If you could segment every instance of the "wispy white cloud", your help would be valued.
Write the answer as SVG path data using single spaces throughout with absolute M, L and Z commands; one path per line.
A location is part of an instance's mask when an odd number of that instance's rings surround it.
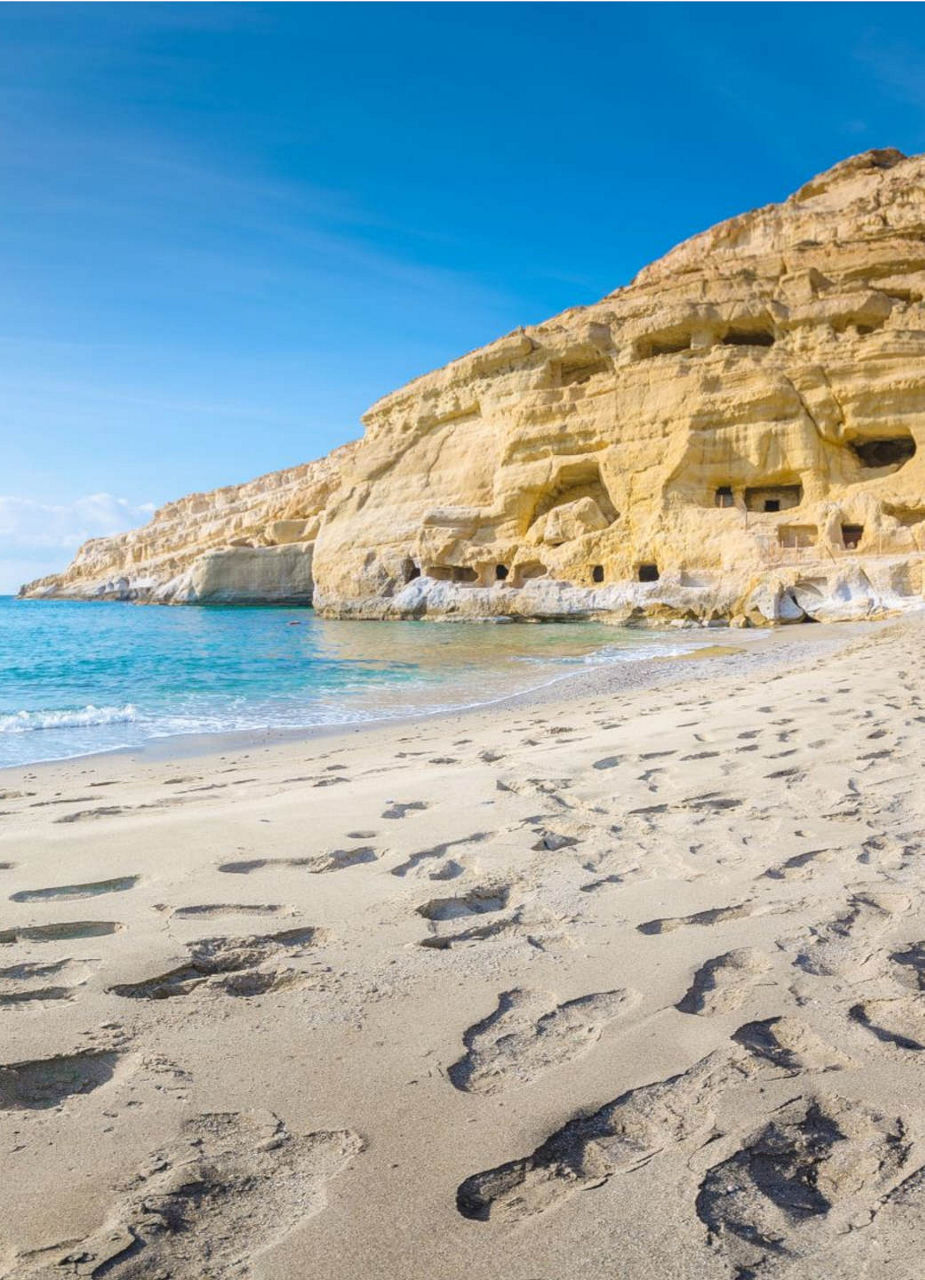
M 47 549 L 75 547 L 88 538 L 109 535 L 129 529 L 148 520 L 154 509 L 153 503 L 134 505 L 127 500 L 105 493 L 98 493 L 78 498 L 69 503 L 51 504 L 27 498 L 0 495 L 0 556 L 13 548 L 33 547 Z
M 83 496 L 66 503 L 50 503 L 28 498 L 0 495 L 0 594 L 15 591 L 24 579 L 39 577 L 62 567 L 80 544 L 88 538 L 113 535 L 146 522 L 154 510 L 152 503 L 135 504 L 107 493 L 97 493 Z

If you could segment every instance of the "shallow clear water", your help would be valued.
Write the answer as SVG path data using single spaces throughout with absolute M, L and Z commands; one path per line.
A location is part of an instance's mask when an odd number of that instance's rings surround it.
M 142 744 L 166 735 L 309 726 L 380 718 L 471 705 L 544 684 L 590 663 L 618 662 L 682 651 L 692 643 L 675 634 L 621 630 L 590 623 L 531 625 L 336 622 L 322 620 L 307 609 L 228 607 L 145 607 L 113 603 L 22 601 L 0 596 L 0 767 Z

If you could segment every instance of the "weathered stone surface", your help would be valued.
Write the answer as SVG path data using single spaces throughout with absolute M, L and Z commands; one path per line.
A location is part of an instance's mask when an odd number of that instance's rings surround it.
M 126 595 L 155 599 L 203 599 L 213 571 L 191 572 L 198 556 L 238 540 L 313 547 L 314 604 L 330 617 L 601 615 L 615 620 L 744 618 L 756 624 L 863 617 L 922 604 L 925 535 L 925 158 L 875 150 L 849 159 L 809 183 L 785 202 L 741 215 L 690 239 L 600 302 L 511 334 L 403 387 L 369 409 L 363 439 L 319 463 L 165 507 L 143 531 L 86 545 L 66 573 L 26 587 L 28 594 Z M 269 598 L 280 598 L 282 559 L 266 557 Z M 256 562 L 246 572 L 248 590 L 261 590 Z M 233 596 L 235 571 L 218 574 Z
M 339 483 L 340 467 L 356 446 L 347 445 L 321 460 L 264 476 L 245 484 L 189 496 L 159 509 L 146 526 L 121 535 L 87 541 L 66 571 L 28 584 L 21 593 L 36 597 L 70 597 L 184 603 L 312 602 L 312 550 L 323 510 Z

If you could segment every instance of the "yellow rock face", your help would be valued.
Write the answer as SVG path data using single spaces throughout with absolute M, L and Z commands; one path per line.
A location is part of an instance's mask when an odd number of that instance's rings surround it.
M 86 545 L 66 573 L 26 588 L 29 594 L 124 594 L 122 580 L 141 598 L 202 599 L 191 570 L 199 554 L 242 541 L 313 549 L 314 604 L 328 617 L 569 616 L 769 622 L 859 617 L 922 604 L 925 537 L 925 160 L 881 150 L 846 160 L 780 204 L 742 215 L 688 240 L 603 301 L 507 336 L 383 398 L 367 413 L 363 439 L 316 464 L 165 507 L 143 531 Z M 285 596 L 277 562 L 272 599 Z M 249 591 L 259 590 L 260 571 L 249 566 Z

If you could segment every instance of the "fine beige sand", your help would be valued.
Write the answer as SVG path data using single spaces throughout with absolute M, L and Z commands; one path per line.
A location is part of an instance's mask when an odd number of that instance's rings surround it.
M 525 698 L 462 714 L 274 743 L 225 743 L 208 755 L 97 757 L 0 774 L 0 1276 L 168 1280 L 659 1280 L 764 1277 L 922 1277 L 925 1236 L 925 900 L 923 870 L 924 617 L 863 628 L 805 627 L 758 639 L 709 636 L 698 659 L 651 665 L 645 679 L 601 671 Z

